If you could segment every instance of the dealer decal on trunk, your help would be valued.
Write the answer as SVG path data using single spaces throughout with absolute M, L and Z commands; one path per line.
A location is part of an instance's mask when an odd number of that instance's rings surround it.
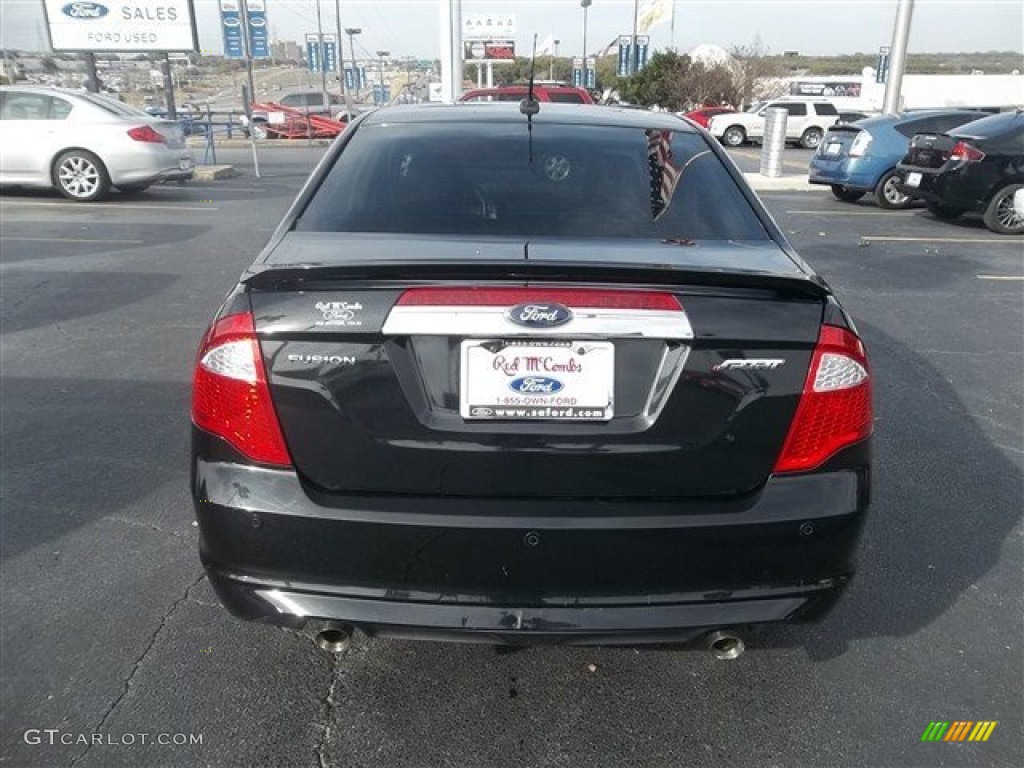
M 359 302 L 333 301 L 322 301 L 315 304 L 315 308 L 323 314 L 323 319 L 315 322 L 316 326 L 362 326 L 362 321 L 358 315 L 363 309 L 363 305 Z

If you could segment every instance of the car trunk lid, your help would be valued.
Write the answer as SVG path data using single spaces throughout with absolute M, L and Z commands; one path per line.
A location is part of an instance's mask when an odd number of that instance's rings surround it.
M 245 279 L 274 402 L 296 469 L 317 492 L 407 493 L 420 495 L 591 498 L 682 497 L 744 494 L 764 484 L 779 454 L 798 401 L 821 322 L 825 288 L 772 242 L 699 244 L 482 241 L 439 237 L 292 234 Z
M 949 159 L 953 148 L 958 140 L 947 134 L 925 133 L 918 133 L 913 136 L 906 156 L 901 164 L 931 170 L 941 168 Z
M 854 142 L 863 131 L 858 127 L 850 125 L 837 125 L 829 128 L 817 151 L 818 159 L 833 160 L 838 160 L 849 155 Z
M 167 120 L 156 120 L 151 123 L 151 127 L 163 136 L 168 147 L 174 149 L 184 148 L 186 145 L 186 140 L 183 126 L 178 122 Z

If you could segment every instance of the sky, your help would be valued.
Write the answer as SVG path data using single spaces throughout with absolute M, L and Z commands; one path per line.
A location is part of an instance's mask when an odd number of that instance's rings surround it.
M 663 23 L 650 30 L 654 50 L 672 46 L 685 53 L 699 44 L 748 45 L 757 37 L 771 53 L 793 50 L 812 55 L 870 52 L 890 43 L 898 0 L 675 0 L 675 24 Z M 1024 51 L 1024 3 L 1019 0 L 915 0 L 909 47 L 910 52 L 947 52 L 1001 50 Z M 340 0 L 343 27 L 361 27 L 364 33 L 356 39 L 358 57 L 385 49 L 395 57 L 437 58 L 439 50 L 439 0 Z M 560 40 L 560 55 L 578 55 L 582 49 L 583 13 L 578 0 L 462 0 L 462 14 L 500 12 L 516 16 L 518 55 L 526 55 L 534 31 L 542 41 L 550 35 Z M 41 0 L 0 0 L 0 47 L 28 50 L 46 50 Z M 594 0 L 589 12 L 588 47 L 592 53 L 632 29 L 634 0 Z M 307 32 L 316 32 L 316 0 L 266 0 L 272 38 L 300 41 Z M 201 50 L 222 51 L 217 0 L 194 0 Z M 320 0 L 325 32 L 335 29 L 335 0 Z M 114 7 L 119 0 L 95 0 Z

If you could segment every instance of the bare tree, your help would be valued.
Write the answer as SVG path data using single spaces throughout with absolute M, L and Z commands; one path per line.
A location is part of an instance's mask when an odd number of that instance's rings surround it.
M 783 69 L 778 59 L 770 57 L 767 49 L 757 35 L 751 44 L 734 46 L 730 51 L 733 61 L 734 80 L 738 91 L 741 109 L 746 108 L 753 101 L 780 95 L 785 86 L 782 80 Z
M 726 65 L 695 60 L 691 64 L 681 84 L 681 89 L 689 106 L 693 108 L 704 105 L 735 104 L 739 101 L 739 91 L 736 84 L 734 74 Z

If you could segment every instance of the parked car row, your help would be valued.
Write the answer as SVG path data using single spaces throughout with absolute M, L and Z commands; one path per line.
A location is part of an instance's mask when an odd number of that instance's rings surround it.
M 911 204 L 911 198 L 896 189 L 896 167 L 907 151 L 911 137 L 916 133 L 927 131 L 943 132 L 983 117 L 985 113 L 961 110 L 940 111 L 882 115 L 846 125 L 837 125 L 830 128 L 810 163 L 809 183 L 830 186 L 834 195 L 840 200 L 853 202 L 870 193 L 880 207 L 890 209 L 905 208 Z
M 988 229 L 1001 234 L 1024 234 L 1024 215 L 1014 204 L 1014 198 L 1024 186 L 1024 114 L 1020 111 L 991 115 L 981 111 L 945 110 L 879 116 L 848 125 L 832 126 L 810 162 L 809 183 L 829 186 L 837 199 L 850 203 L 870 194 L 881 208 L 901 210 L 922 199 L 930 212 L 940 219 L 954 219 L 966 213 L 980 213 Z
M 989 116 L 962 126 L 950 134 L 918 134 L 912 140 L 909 151 L 897 169 L 897 189 L 912 198 L 923 200 L 931 213 L 941 219 L 954 219 L 966 213 L 980 213 L 989 230 L 1002 234 L 1024 234 L 1024 214 L 1021 199 L 1024 188 L 1024 112 L 1018 111 Z

